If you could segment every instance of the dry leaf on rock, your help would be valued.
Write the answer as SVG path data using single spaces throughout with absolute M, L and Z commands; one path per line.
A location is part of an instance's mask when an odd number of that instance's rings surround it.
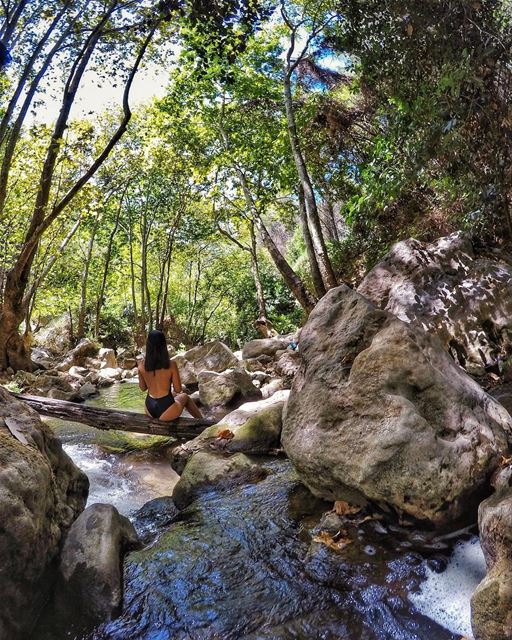
M 337 551 L 341 550 L 348 545 L 353 542 L 351 539 L 343 537 L 339 533 L 334 536 L 325 531 L 321 531 L 313 537 L 313 541 L 323 544 Z
M 231 431 L 228 429 L 224 429 L 217 433 L 217 438 L 222 439 L 229 440 L 233 438 L 235 434 Z
M 361 508 L 356 506 L 350 505 L 348 502 L 341 500 L 334 502 L 333 511 L 338 515 L 342 516 L 355 514 L 361 511 Z

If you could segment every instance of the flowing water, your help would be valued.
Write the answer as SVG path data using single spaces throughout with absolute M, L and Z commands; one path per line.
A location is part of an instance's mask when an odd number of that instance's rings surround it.
M 179 477 L 171 468 L 165 456 L 157 450 L 136 450 L 137 444 L 143 445 L 148 439 L 144 436 L 132 435 L 125 436 L 118 432 L 100 432 L 93 428 L 76 423 L 54 419 L 46 419 L 51 427 L 62 440 L 64 449 L 77 465 L 88 475 L 90 482 L 90 490 L 87 505 L 100 502 L 112 504 L 124 515 L 131 515 L 144 504 L 153 498 L 170 494 Z M 100 396 L 88 401 L 91 406 L 112 407 L 129 411 L 143 412 L 144 396 L 135 383 L 115 384 L 103 390 Z M 108 449 L 127 448 L 125 453 L 108 453 Z
M 322 514 L 332 506 L 315 498 L 300 484 L 289 462 L 283 458 L 263 461 L 269 475 L 261 482 L 203 494 L 189 507 L 180 513 L 171 525 L 167 522 L 157 538 L 143 550 L 132 553 L 126 558 L 123 611 L 119 618 L 89 633 L 77 634 L 70 629 L 44 636 L 44 640 L 83 638 L 89 640 L 298 640 L 459 640 L 463 634 L 469 637 L 469 594 L 481 577 L 483 569 L 475 537 L 465 536 L 450 559 L 448 547 L 427 552 L 414 544 L 416 533 L 400 531 L 377 519 L 357 521 L 341 532 L 348 543 L 334 551 L 321 541 L 319 524 Z M 147 499 L 170 494 L 176 478 L 161 453 L 143 452 L 118 455 L 103 453 L 94 442 L 98 432 L 87 427 L 52 421 L 70 455 L 92 480 L 90 502 L 110 502 L 130 517 Z M 143 399 L 135 384 L 116 385 L 102 392 L 97 404 L 140 411 Z

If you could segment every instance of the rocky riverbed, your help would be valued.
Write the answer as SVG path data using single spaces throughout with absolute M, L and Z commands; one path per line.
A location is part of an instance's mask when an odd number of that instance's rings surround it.
M 97 432 L 81 425 L 51 421 L 52 426 L 64 441 L 64 449 L 87 474 L 91 483 L 88 505 L 99 502 L 113 504 L 141 529 L 150 530 L 146 548 L 130 553 L 125 560 L 123 612 L 119 618 L 94 630 L 85 631 L 78 618 L 74 628 L 59 628 L 59 617 L 53 612 L 42 620 L 31 640 L 59 640 L 72 637 L 92 639 L 215 638 L 323 638 L 417 640 L 454 640 L 468 633 L 470 594 L 483 575 L 481 563 L 474 563 L 475 536 L 465 535 L 446 571 L 452 541 L 427 542 L 422 533 L 388 525 L 379 518 L 353 513 L 345 520 L 331 512 L 332 505 L 313 497 L 298 479 L 289 462 L 283 458 L 265 458 L 266 478 L 255 483 L 204 492 L 184 511 L 165 514 L 171 507 L 162 501 L 155 510 L 137 512 L 144 502 L 170 493 L 178 477 L 165 460 L 163 452 L 106 453 L 94 442 Z M 143 397 L 134 384 L 122 384 L 105 389 L 95 403 L 127 409 L 139 409 Z M 455 599 L 451 590 L 455 583 L 460 596 Z

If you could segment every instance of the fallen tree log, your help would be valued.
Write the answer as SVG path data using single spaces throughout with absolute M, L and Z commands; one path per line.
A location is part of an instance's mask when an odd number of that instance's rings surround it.
M 43 397 L 11 393 L 17 398 L 25 402 L 41 415 L 73 421 L 88 425 L 103 430 L 119 430 L 154 435 L 159 435 L 188 440 L 198 435 L 208 426 L 215 424 L 214 420 L 181 417 L 172 422 L 164 422 L 150 418 L 144 414 L 107 408 L 93 407 L 88 405 Z

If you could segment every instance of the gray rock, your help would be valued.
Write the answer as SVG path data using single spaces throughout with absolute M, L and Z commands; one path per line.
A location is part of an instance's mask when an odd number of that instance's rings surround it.
M 272 364 L 273 360 L 273 356 L 262 356 L 258 358 L 251 358 L 243 360 L 243 365 L 247 371 L 251 372 L 256 371 L 263 370 L 267 367 Z
M 24 403 L 14 398 L 4 389 L 0 387 L 0 519 L 2 531 L 0 538 L 0 589 L 3 604 L 0 608 L 0 638 L 15 640 L 27 637 L 41 606 L 45 603 L 55 573 L 52 568 L 59 551 L 63 537 L 73 521 L 84 508 L 88 492 L 89 480 L 74 464 L 63 450 L 60 442 L 40 419 L 39 415 Z M 13 435 L 7 424 L 18 436 Z
M 330 500 L 342 499 L 360 503 L 369 499 L 440 526 L 449 524 L 459 517 L 472 515 L 501 457 L 509 451 L 512 419 L 505 409 L 483 391 L 445 352 L 437 340 L 420 329 L 376 308 L 366 299 L 346 286 L 330 290 L 314 309 L 301 333 L 302 364 L 295 377 L 284 417 L 282 443 L 304 483 L 318 496 Z
M 176 356 L 171 359 L 176 363 L 180 376 L 181 384 L 188 385 L 192 385 L 197 384 L 197 375 L 194 367 L 192 363 L 188 361 L 185 357 L 181 355 Z
M 183 357 L 192 364 L 196 374 L 203 370 L 218 372 L 222 372 L 230 368 L 235 367 L 240 363 L 234 354 L 224 343 L 216 341 L 205 344 L 191 349 L 186 352 Z
M 264 454 L 275 448 L 280 446 L 280 438 L 282 426 L 282 413 L 289 394 L 288 390 L 278 392 L 269 399 L 250 402 L 244 404 L 221 419 L 219 423 L 208 428 L 195 438 L 174 448 L 171 457 L 171 466 L 180 475 L 191 456 L 199 451 L 209 450 L 214 447 L 230 452 L 242 452 L 248 454 Z M 228 431 L 234 435 L 231 439 L 218 439 L 218 435 Z
M 171 496 L 163 496 L 152 500 L 144 504 L 133 516 L 133 522 L 138 535 L 143 544 L 146 545 L 153 541 L 159 534 L 167 530 L 172 523 L 176 520 L 180 513 Z
M 79 395 L 84 399 L 94 395 L 97 393 L 97 389 L 94 385 L 89 382 L 87 382 L 79 388 Z
M 85 618 L 92 625 L 111 619 L 119 612 L 122 599 L 122 558 L 125 552 L 139 548 L 141 544 L 133 526 L 127 518 L 119 514 L 116 508 L 107 504 L 93 504 L 86 509 L 73 524 L 66 538 L 61 557 L 55 603 L 58 614 L 63 617 L 67 616 L 71 621 L 76 617 Z
M 224 406 L 236 403 L 240 404 L 245 401 L 261 399 L 261 391 L 255 387 L 248 373 L 242 369 L 233 369 L 218 373 L 211 371 L 201 371 L 198 375 L 199 395 L 201 403 L 208 407 Z
M 471 600 L 471 621 L 475 640 L 512 640 L 512 489 L 507 486 L 498 488 L 495 494 L 481 503 L 479 510 L 479 528 L 481 545 L 483 550 L 488 572 L 473 594 Z
M 189 505 L 202 491 L 212 488 L 220 490 L 240 484 L 255 482 L 265 477 L 266 473 L 264 469 L 250 460 L 245 454 L 239 453 L 232 455 L 210 452 L 198 452 L 191 457 L 186 466 L 180 479 L 174 488 L 172 497 L 177 507 L 182 509 Z
M 68 371 L 73 366 L 83 366 L 87 358 L 96 355 L 99 350 L 99 346 L 88 338 L 83 338 L 76 347 L 69 352 L 65 359 L 57 368 L 59 371 Z
M 290 388 L 290 382 L 286 383 L 282 378 L 274 378 L 269 383 L 262 385 L 261 389 L 263 400 L 271 397 L 278 392 L 287 388 Z
M 455 359 L 471 373 L 481 374 L 484 366 L 493 363 L 499 355 L 504 356 L 512 351 L 512 263 L 507 252 L 498 253 L 493 257 L 478 254 L 474 249 L 468 235 L 456 233 L 429 244 L 410 239 L 397 243 L 386 257 L 371 270 L 357 290 L 380 308 L 390 311 L 405 322 L 412 322 L 438 337 L 446 350 L 450 351 Z
M 117 369 L 118 367 L 117 359 L 114 350 L 109 348 L 101 348 L 98 353 L 98 357 L 101 361 L 100 368 L 105 369 L 103 368 L 108 368 Z
M 293 378 L 299 369 L 301 362 L 300 352 L 290 349 L 288 349 L 279 356 L 275 368 L 277 375 L 288 378 Z
M 277 351 L 284 350 L 288 347 L 290 340 L 287 338 L 269 338 L 267 339 L 257 339 L 250 341 L 244 345 L 242 352 L 243 358 L 244 360 L 256 358 L 260 358 L 262 356 L 267 356 L 274 357 Z

